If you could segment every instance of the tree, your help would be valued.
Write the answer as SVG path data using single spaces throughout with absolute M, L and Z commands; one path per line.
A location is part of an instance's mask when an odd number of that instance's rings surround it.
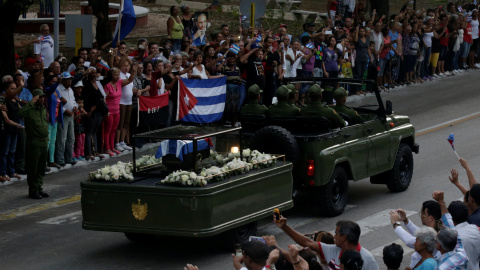
M 14 29 L 18 21 L 19 17 L 29 6 L 33 4 L 34 0 L 4 0 L 2 5 L 0 2 L 0 40 L 3 42 L 0 42 L 0 50 L 5 57 L 0 57 L 0 77 L 9 74 L 13 74 L 15 71 L 15 61 L 14 54 L 15 56 L 14 45 Z
M 376 9 L 378 15 L 387 15 L 388 17 L 389 11 L 389 0 L 370 0 L 369 2 L 371 11 L 375 9 Z
M 112 33 L 110 27 L 108 15 L 109 7 L 109 0 L 88 0 L 89 4 L 92 8 L 94 16 L 98 17 L 96 32 L 96 37 L 97 43 L 99 48 L 104 44 L 112 41 Z

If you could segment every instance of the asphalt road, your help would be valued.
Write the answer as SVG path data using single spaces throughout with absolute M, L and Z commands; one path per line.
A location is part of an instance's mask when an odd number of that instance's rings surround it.
M 86 178 L 88 172 L 118 160 L 128 161 L 129 155 L 84 167 L 76 167 L 48 175 L 45 180 L 45 190 L 51 194 L 51 198 L 35 201 L 27 198 L 27 181 L 20 181 L 0 187 L 0 270 L 19 269 L 182 269 L 186 263 L 196 264 L 202 269 L 214 270 L 233 269 L 230 252 L 219 248 L 218 239 L 199 241 L 184 239 L 160 239 L 148 244 L 138 244 L 130 242 L 121 233 L 86 231 L 81 228 L 80 182 Z M 371 185 L 367 179 L 350 184 L 348 208 L 341 216 L 334 218 L 324 218 L 318 215 L 316 205 L 304 205 L 282 213 L 289 219 L 288 224 L 303 233 L 310 233 L 316 230 L 334 231 L 336 220 L 346 219 L 358 222 L 362 229 L 361 244 L 374 254 L 381 269 L 385 269 L 381 256 L 383 246 L 392 242 L 400 243 L 390 224 L 388 212 L 399 207 L 406 209 L 413 223 L 420 224 L 419 212 L 423 201 L 430 199 L 433 190 L 444 190 L 447 203 L 463 196 L 449 181 L 448 177 L 450 168 L 459 168 L 461 181 L 467 186 L 466 174 L 459 164 L 446 139 L 450 133 L 455 132 L 455 145 L 458 153 L 468 160 L 475 174 L 480 170 L 480 156 L 476 153 L 480 147 L 478 128 L 480 124 L 480 110 L 476 104 L 480 94 L 476 78 L 480 75 L 480 71 L 472 71 L 454 77 L 382 93 L 383 100 L 392 100 L 395 113 L 409 115 L 417 131 L 417 141 L 420 145 L 420 153 L 415 156 L 415 168 L 412 183 L 407 191 L 400 193 L 391 193 L 384 185 Z M 285 247 L 293 241 L 272 224 L 268 218 L 260 221 L 258 235 L 275 235 L 280 246 Z M 405 247 L 404 266 L 409 264 L 412 250 Z

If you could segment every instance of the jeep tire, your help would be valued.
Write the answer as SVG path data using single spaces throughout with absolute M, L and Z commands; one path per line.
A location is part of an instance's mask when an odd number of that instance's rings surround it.
M 348 198 L 348 178 L 347 173 L 344 168 L 340 166 L 336 166 L 332 174 L 330 181 L 325 185 L 320 187 L 320 192 L 321 212 L 326 216 L 332 217 L 340 215 L 344 210 L 346 206 Z
M 293 136 L 289 131 L 282 127 L 278 126 L 267 126 L 257 131 L 254 136 L 253 141 L 253 149 L 263 152 L 273 154 L 285 154 L 287 160 L 292 162 L 294 169 L 297 162 L 300 156 L 300 152 L 299 147 L 297 142 Z
M 388 171 L 386 184 L 389 190 L 393 192 L 400 192 L 404 191 L 409 187 L 413 173 L 413 157 L 411 148 L 405 143 L 400 143 L 400 145 L 396 156 L 394 165 L 392 169 Z

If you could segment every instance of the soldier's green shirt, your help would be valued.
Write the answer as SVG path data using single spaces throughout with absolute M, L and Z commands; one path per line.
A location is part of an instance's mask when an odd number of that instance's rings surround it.
M 240 113 L 242 115 L 260 115 L 265 116 L 267 113 L 268 109 L 266 106 L 256 103 L 249 103 L 242 106 Z
M 273 105 L 268 108 L 268 115 L 271 116 L 287 117 L 292 116 L 298 116 L 300 112 L 300 109 L 292 106 L 292 105 L 285 101 L 279 101 L 279 102 Z
M 46 110 L 44 105 L 39 107 L 35 105 L 32 101 L 28 101 L 26 105 L 19 110 L 19 115 L 24 118 L 25 128 L 27 139 L 44 139 L 48 138 L 49 133 L 48 132 L 48 123 L 46 119 Z
M 348 116 L 352 119 L 353 123 L 349 123 L 349 125 L 352 125 L 365 122 L 365 119 L 359 115 L 356 111 L 349 107 L 345 105 L 336 105 L 334 108 L 337 113 L 342 113 Z
M 325 106 L 319 101 L 315 101 L 310 103 L 305 107 L 301 110 L 301 115 L 304 116 L 309 116 L 324 117 L 330 120 L 332 127 L 330 128 L 345 127 L 345 122 L 343 119 L 335 110 Z

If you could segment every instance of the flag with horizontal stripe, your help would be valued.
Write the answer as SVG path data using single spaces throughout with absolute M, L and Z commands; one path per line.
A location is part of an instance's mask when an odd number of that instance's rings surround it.
M 226 76 L 220 78 L 212 79 L 193 80 L 187 79 L 181 79 L 178 84 L 178 103 L 176 115 L 177 121 L 191 122 L 196 123 L 209 123 L 221 120 L 225 106 L 226 94 Z
M 311 42 L 307 44 L 306 43 L 306 47 L 310 49 L 313 49 L 314 48 L 314 44 L 315 43 Z
M 262 37 L 261 34 L 259 34 L 256 39 L 255 42 L 256 43 L 257 43 L 262 41 Z
M 183 162 L 184 155 L 186 155 L 193 152 L 193 140 L 165 140 L 161 142 L 161 143 L 156 153 L 155 158 L 160 158 L 168 154 L 174 155 L 178 158 Z M 197 151 L 205 150 L 210 148 L 214 146 L 210 138 L 206 138 L 197 141 Z
M 237 55 L 239 53 L 240 49 L 240 47 L 236 44 L 232 44 L 230 48 L 229 47 L 229 51 L 230 51 Z
M 132 0 L 121 0 L 121 6 L 119 12 L 119 18 L 117 21 L 116 28 L 113 36 L 112 47 L 115 48 L 117 41 L 122 40 L 132 31 L 136 23 L 136 16 Z
M 150 126 L 161 125 L 165 124 L 168 118 L 169 111 L 168 110 L 169 95 L 170 94 L 166 93 L 158 96 L 140 96 L 139 100 L 137 126 Z

